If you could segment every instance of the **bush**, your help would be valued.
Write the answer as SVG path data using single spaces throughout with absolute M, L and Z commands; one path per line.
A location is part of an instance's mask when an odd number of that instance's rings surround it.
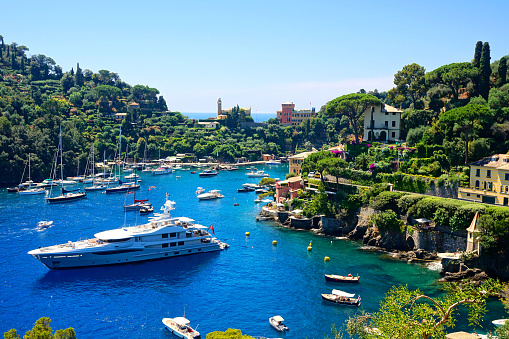
M 372 197 L 369 202 L 369 206 L 376 210 L 381 211 L 391 210 L 399 214 L 400 213 L 400 209 L 398 205 L 398 202 L 401 197 L 408 193 L 395 192 L 389 191 L 385 191 L 374 197 Z
M 398 202 L 398 206 L 402 214 L 413 214 L 414 209 L 413 209 L 416 204 L 421 200 L 425 198 L 424 196 L 420 195 L 406 195 L 402 197 L 401 197 Z
M 393 231 L 401 233 L 405 232 L 405 226 L 403 221 L 399 219 L 397 215 L 394 211 L 390 210 L 391 211 L 384 212 L 380 214 L 375 214 L 370 217 L 370 221 L 373 222 L 380 231 Z

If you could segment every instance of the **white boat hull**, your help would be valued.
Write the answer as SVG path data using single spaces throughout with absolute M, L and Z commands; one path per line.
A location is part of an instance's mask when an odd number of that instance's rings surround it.
M 28 195 L 45 194 L 46 192 L 46 190 L 44 189 L 28 189 L 26 190 L 18 191 L 18 194 L 21 195 Z
M 147 248 L 143 246 L 118 247 L 108 247 L 107 251 L 106 249 L 91 248 L 89 252 L 85 252 L 63 251 L 59 253 L 44 254 L 44 252 L 40 253 L 29 253 L 50 269 L 61 269 L 122 264 L 167 258 L 194 254 L 218 251 L 222 249 L 219 243 L 212 242 L 206 245 L 200 244 L 197 246 L 182 246 L 170 248 Z

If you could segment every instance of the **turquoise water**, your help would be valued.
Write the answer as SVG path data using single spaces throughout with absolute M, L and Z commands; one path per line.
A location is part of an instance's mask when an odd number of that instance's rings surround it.
M 31 249 L 93 236 L 97 232 L 148 220 L 135 212 L 124 214 L 122 206 L 126 195 L 108 195 L 95 192 L 88 193 L 88 199 L 68 204 L 46 205 L 43 196 L 20 196 L 2 191 L 0 195 L 0 218 L 2 250 L 0 254 L 1 279 L 0 284 L 0 332 L 15 328 L 22 334 L 41 316 L 51 317 L 53 329 L 74 327 L 79 338 L 175 338 L 162 327 L 161 318 L 186 315 L 203 335 L 212 331 L 238 327 L 244 334 L 294 338 L 322 338 L 330 333 L 331 324 L 341 325 L 348 317 L 362 311 L 375 311 L 380 301 L 392 285 L 405 284 L 431 294 L 436 294 L 438 273 L 420 265 L 387 260 L 380 253 L 360 251 L 360 243 L 317 236 L 309 232 L 289 230 L 266 222 L 256 222 L 255 218 L 262 206 L 254 203 L 255 193 L 237 193 L 236 189 L 246 182 L 257 183 L 259 179 L 245 177 L 246 170 L 222 172 L 216 177 L 200 178 L 186 170 L 165 176 L 142 175 L 142 189 L 137 193 L 136 198 L 149 198 L 157 209 L 163 204 L 166 191 L 178 204 L 173 216 L 188 216 L 205 225 L 213 224 L 216 236 L 232 246 L 225 251 L 136 264 L 57 271 L 51 271 L 26 253 Z M 329 293 L 334 287 L 362 295 L 362 307 L 350 308 L 324 303 L 319 293 Z M 325 282 L 323 273 L 361 274 L 361 284 L 341 285 Z M 198 201 L 195 192 L 198 185 L 206 189 L 220 189 L 226 198 L 212 201 Z M 283 316 L 290 330 L 288 334 L 278 334 L 270 326 L 267 318 L 278 314 Z M 288 170 L 287 166 L 265 166 L 265 170 L 273 177 L 283 178 Z M 40 233 L 35 229 L 38 220 L 54 220 L 54 226 Z M 305 250 L 312 240 L 313 251 Z M 325 255 L 330 257 L 330 262 L 324 262 Z M 157 188 L 148 191 L 149 185 Z M 277 239 L 277 247 L 271 244 Z

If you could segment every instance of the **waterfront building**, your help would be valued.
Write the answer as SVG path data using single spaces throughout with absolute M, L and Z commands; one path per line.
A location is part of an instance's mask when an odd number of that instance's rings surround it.
M 303 190 L 305 186 L 304 187 L 304 182 L 300 176 L 292 177 L 286 180 L 276 182 L 276 200 L 278 204 L 286 200 L 291 200 L 298 196 L 299 190 Z
M 232 113 L 234 107 L 227 109 L 222 109 L 222 101 L 220 97 L 217 102 L 217 119 L 222 120 L 226 119 L 228 114 Z M 244 110 L 246 116 L 251 116 L 251 107 L 247 108 L 240 108 L 240 110 Z
M 314 151 L 310 151 L 306 152 L 303 152 L 289 157 L 289 173 L 295 173 L 296 175 L 300 175 L 301 173 L 301 165 L 304 159 L 305 159 L 311 154 L 316 152 Z
M 368 107 L 364 112 L 364 140 L 369 141 L 392 141 L 399 140 L 400 136 L 400 123 L 402 111 L 389 105 L 381 104 L 382 105 Z
M 276 159 L 274 158 L 276 157 L 272 154 L 262 154 L 261 159 L 263 161 L 267 161 Z
M 282 110 L 277 111 L 277 118 L 281 124 L 287 126 L 294 125 L 294 126 L 298 125 L 302 122 L 312 117 L 316 117 L 316 113 L 314 107 L 308 110 L 295 110 L 295 104 L 292 102 L 286 102 L 282 104 Z
M 488 203 L 509 206 L 509 155 L 505 154 L 497 154 L 474 162 L 470 164 L 470 178 L 468 187 L 460 187 L 458 190 L 458 198 L 481 203 Z

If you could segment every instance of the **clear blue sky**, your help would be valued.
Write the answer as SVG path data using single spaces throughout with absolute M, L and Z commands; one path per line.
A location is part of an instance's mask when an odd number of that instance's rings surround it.
M 157 88 L 167 101 L 170 110 L 184 112 L 215 112 L 217 98 L 222 97 L 223 107 L 252 107 L 253 113 L 275 113 L 285 101 L 293 101 L 298 109 L 317 108 L 334 98 L 360 89 L 385 91 L 393 87 L 393 75 L 405 65 L 416 62 L 430 71 L 442 65 L 454 62 L 471 61 L 477 40 L 490 42 L 492 62 L 509 53 L 509 40 L 507 20 L 509 0 L 485 1 L 370 1 L 320 1 L 283 0 L 231 1 L 204 0 L 166 1 L 149 0 L 141 1 L 43 1 L 25 0 L 3 2 L 0 32 L 8 43 L 15 41 L 30 48 L 29 54 L 43 54 L 51 57 L 67 72 L 79 62 L 82 69 L 98 70 L 103 69 L 118 73 L 122 80 L 132 85 L 141 84 Z

